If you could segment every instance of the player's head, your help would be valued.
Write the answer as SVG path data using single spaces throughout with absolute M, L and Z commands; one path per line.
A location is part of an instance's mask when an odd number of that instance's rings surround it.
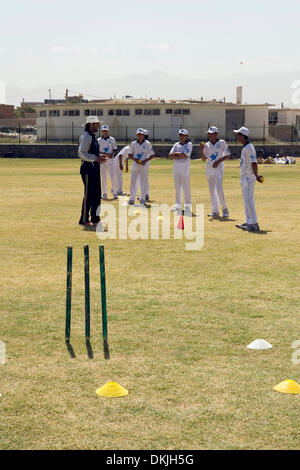
M 250 130 L 245 127 L 241 127 L 240 129 L 232 131 L 236 134 L 237 138 L 237 141 L 243 145 L 245 145 L 249 142 Z
M 136 134 L 137 140 L 140 144 L 144 142 L 145 140 L 145 136 L 144 129 L 140 128 L 138 130 L 137 128 Z
M 107 125 L 102 125 L 101 130 L 102 137 L 105 138 L 109 137 L 109 126 Z
M 88 116 L 86 120 L 85 129 L 87 131 L 91 131 L 89 132 L 95 133 L 98 131 L 100 124 L 100 122 L 97 116 Z
M 144 128 L 144 132 L 145 140 L 149 140 L 149 131 L 145 129 Z
M 208 130 L 208 137 L 211 142 L 214 143 L 218 140 L 218 136 L 219 130 L 217 127 L 213 126 L 211 126 Z
M 187 130 L 185 129 L 180 129 L 178 133 L 179 135 L 179 139 L 181 144 L 184 144 L 188 142 L 189 134 Z

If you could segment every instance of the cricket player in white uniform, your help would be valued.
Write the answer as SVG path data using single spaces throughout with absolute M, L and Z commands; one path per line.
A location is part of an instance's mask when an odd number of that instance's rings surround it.
M 176 203 L 172 210 L 173 211 L 182 211 L 182 191 L 184 195 L 184 215 L 192 215 L 191 193 L 190 186 L 190 159 L 193 147 L 192 143 L 188 140 L 188 131 L 182 128 L 179 132 L 179 142 L 175 143 L 169 155 L 172 160 L 174 160 L 173 171 L 176 194 Z
M 155 155 L 151 144 L 145 137 L 144 129 L 140 128 L 136 132 L 137 138 L 130 146 L 128 158 L 133 160 L 133 163 L 131 171 L 131 175 L 130 198 L 128 202 L 129 205 L 133 205 L 137 194 L 138 186 L 140 186 L 140 204 L 144 206 L 146 202 L 145 198 L 147 189 L 147 181 L 150 161 L 155 158 Z
M 113 162 L 114 170 L 114 182 L 113 189 L 114 199 L 118 196 L 126 196 L 126 194 L 123 190 L 123 176 L 124 164 L 126 167 L 128 172 L 128 156 L 130 148 L 130 146 L 125 146 L 114 158 Z
M 117 149 L 117 145 L 114 137 L 109 135 L 109 128 L 106 124 L 101 127 L 101 136 L 98 140 L 100 156 L 105 157 L 105 161 L 101 165 L 101 172 L 102 194 L 102 199 L 107 200 L 107 179 L 109 174 L 111 182 L 112 188 L 114 185 L 114 168 L 113 161 L 115 153 Z M 118 197 L 113 197 L 116 199 Z
M 263 177 L 258 175 L 257 157 L 255 148 L 249 141 L 250 132 L 247 128 L 243 127 L 238 130 L 234 130 L 234 133 L 237 134 L 237 139 L 243 146 L 240 165 L 241 181 L 242 193 L 243 195 L 246 220 L 244 224 L 235 226 L 238 228 L 252 232 L 256 232 L 260 231 L 259 225 L 257 221 L 257 217 L 254 198 L 254 187 L 256 181 L 263 183 Z
M 206 175 L 211 199 L 212 213 L 208 215 L 215 218 L 219 217 L 219 207 L 221 202 L 223 214 L 223 218 L 229 218 L 229 212 L 224 193 L 223 186 L 224 165 L 224 161 L 230 158 L 230 154 L 228 146 L 226 142 L 218 138 L 219 131 L 217 127 L 211 126 L 208 131 L 209 140 L 204 147 L 201 145 L 202 155 L 202 159 L 203 161 L 207 160 L 206 169 Z

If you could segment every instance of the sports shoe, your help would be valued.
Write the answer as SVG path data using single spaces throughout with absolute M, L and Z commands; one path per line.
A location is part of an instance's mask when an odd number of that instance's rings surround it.
M 113 200 L 117 200 L 118 198 L 118 196 L 114 194 L 113 196 Z
M 236 229 L 237 228 L 244 230 L 247 230 L 247 223 L 242 223 L 244 224 L 236 225 Z
M 145 197 L 145 201 L 149 201 L 149 199 L 150 199 L 148 194 L 146 194 Z
M 107 200 L 108 198 L 107 194 L 103 194 L 101 198 L 104 200 Z
M 223 218 L 229 218 L 229 210 L 227 209 L 228 210 L 223 210 Z
M 260 228 L 257 222 L 256 224 L 254 224 L 248 225 L 247 230 L 250 232 L 259 232 L 260 230 Z
M 181 212 L 181 208 L 174 206 L 171 210 L 171 212 Z
M 127 205 L 132 206 L 130 205 L 134 205 L 134 201 L 133 200 L 129 200 L 127 203 Z
M 219 218 L 219 213 L 218 212 L 214 212 L 210 214 L 208 214 L 208 217 L 217 218 Z
M 126 192 L 122 191 L 121 191 L 116 194 L 119 196 L 125 196 L 128 194 Z
M 191 217 L 193 216 L 193 214 L 190 208 L 188 207 L 184 209 L 184 216 Z

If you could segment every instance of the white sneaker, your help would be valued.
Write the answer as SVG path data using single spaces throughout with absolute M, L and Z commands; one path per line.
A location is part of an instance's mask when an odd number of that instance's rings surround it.
M 102 197 L 103 200 L 108 200 L 108 198 L 107 194 L 103 194 Z
M 190 208 L 188 206 L 184 211 L 184 216 L 191 217 L 193 216 L 193 214 Z

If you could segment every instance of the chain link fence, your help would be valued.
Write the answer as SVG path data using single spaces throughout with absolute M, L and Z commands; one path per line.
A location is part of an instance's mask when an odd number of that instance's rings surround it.
M 34 127 L 30 126 L 11 128 L 13 127 L 0 127 L 0 144 L 6 144 L 70 144 L 77 145 L 80 136 L 83 132 L 83 127 L 76 125 L 72 122 L 69 126 L 51 126 L 48 124 Z M 294 125 L 271 125 L 273 126 L 253 127 L 249 127 L 251 134 L 251 139 L 253 143 L 263 145 L 269 144 L 282 145 L 300 145 L 300 128 Z M 166 127 L 157 127 L 154 122 L 151 127 L 147 129 L 149 132 L 149 140 L 154 143 L 169 145 L 178 140 L 178 128 Z M 110 134 L 116 138 L 118 145 L 127 144 L 135 139 L 136 127 L 124 126 L 110 126 Z M 188 128 L 191 141 L 196 144 L 207 140 L 207 126 L 205 127 L 190 127 Z M 234 144 L 236 141 L 236 137 L 232 130 L 241 127 L 237 126 L 228 128 L 219 128 L 219 137 L 224 139 L 229 143 Z M 98 134 L 100 137 L 100 129 Z

